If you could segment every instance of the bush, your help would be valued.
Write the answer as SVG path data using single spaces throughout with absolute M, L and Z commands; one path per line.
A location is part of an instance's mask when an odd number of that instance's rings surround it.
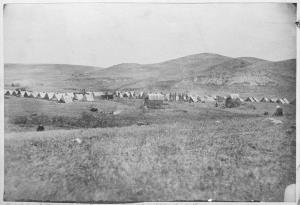
M 237 99 L 231 99 L 233 98 L 229 97 L 225 100 L 225 107 L 227 108 L 231 108 L 238 107 L 242 104 L 241 103 L 240 99 L 236 98 Z
M 111 114 L 106 113 L 102 113 L 94 112 L 96 113 L 87 112 L 83 112 L 80 117 L 76 118 L 64 116 L 56 116 L 50 117 L 46 115 L 39 115 L 19 116 L 13 119 L 12 123 L 21 126 L 33 127 L 41 124 L 45 126 L 59 127 L 64 128 L 90 128 L 103 127 L 101 128 L 109 127 L 113 127 L 128 126 L 136 123 L 136 118 L 135 116 L 124 119 L 120 118 L 119 116 L 115 116 Z

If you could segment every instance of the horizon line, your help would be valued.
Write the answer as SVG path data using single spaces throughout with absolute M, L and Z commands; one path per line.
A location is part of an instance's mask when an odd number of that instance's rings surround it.
M 145 63 L 129 62 L 125 62 L 113 64 L 112 65 L 103 67 L 95 65 L 74 64 L 60 63 L 22 63 L 8 62 L 4 62 L 3 65 L 15 64 L 24 65 L 63 65 L 78 66 L 93 67 L 105 69 L 115 66 L 125 64 L 129 64 L 148 65 L 157 64 L 166 62 L 182 58 L 197 55 L 201 55 L 208 54 L 212 55 L 221 56 L 234 59 L 245 58 L 254 58 L 265 61 L 273 62 L 277 62 L 291 60 L 296 60 L 297 58 L 298 57 L 293 58 L 289 58 L 280 60 L 273 61 L 275 60 L 268 60 L 261 58 L 252 56 L 248 56 L 232 57 L 219 54 L 215 53 L 204 52 L 202 53 L 197 53 L 183 56 L 165 60 L 163 61 L 152 63 Z

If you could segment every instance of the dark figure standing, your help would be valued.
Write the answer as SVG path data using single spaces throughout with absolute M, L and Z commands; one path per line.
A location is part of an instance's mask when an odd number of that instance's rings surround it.
M 274 116 L 283 116 L 283 109 L 278 105 L 276 108 L 276 110 L 274 114 Z
M 43 125 L 41 124 L 39 124 L 38 128 L 37 126 L 37 131 L 44 131 L 45 129 Z

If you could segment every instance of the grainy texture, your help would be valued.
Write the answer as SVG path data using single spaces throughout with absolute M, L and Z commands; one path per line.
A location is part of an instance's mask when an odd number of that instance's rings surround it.
M 268 116 L 263 116 L 263 111 L 274 112 L 274 104 L 254 103 L 247 103 L 238 108 L 229 109 L 213 108 L 212 104 L 169 103 L 164 110 L 150 110 L 143 112 L 137 100 L 110 103 L 108 106 L 107 101 L 100 101 L 93 103 L 104 110 L 115 104 L 132 112 L 124 112 L 124 117 L 129 116 L 133 119 L 141 119 L 151 122 L 149 126 L 138 126 L 134 124 L 124 127 L 66 130 L 51 130 L 43 132 L 14 132 L 5 134 L 5 200 L 13 201 L 19 200 L 58 201 L 163 201 L 186 200 L 204 200 L 210 198 L 221 200 L 243 200 L 282 201 L 284 190 L 287 185 L 295 182 L 295 131 L 293 127 L 295 120 L 295 108 L 292 104 L 284 106 L 285 116 L 276 118 L 284 123 L 276 125 L 267 120 Z M 66 105 L 56 104 L 57 109 L 61 109 L 60 115 L 67 116 L 77 114 L 58 107 Z M 45 115 L 50 115 L 46 102 L 41 112 Z M 88 109 L 88 104 L 72 105 Z M 74 141 L 77 137 L 83 140 L 81 144 Z M 27 114 L 30 115 L 30 107 L 27 107 Z M 12 104 L 5 103 L 6 109 Z M 8 120 L 13 117 L 7 114 Z M 27 99 L 19 100 L 24 103 Z M 49 109 L 53 106 L 50 102 Z

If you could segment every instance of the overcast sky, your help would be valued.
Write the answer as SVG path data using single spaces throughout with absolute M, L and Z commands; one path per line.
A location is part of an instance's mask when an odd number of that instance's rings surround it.
M 296 19 L 296 8 L 290 4 L 179 4 L 107 4 L 92 4 L 11 4 L 6 6 L 4 12 L 4 63 L 51 63 L 89 65 L 105 67 L 121 63 L 154 63 L 192 54 L 207 52 L 220 54 L 232 57 L 250 56 L 277 61 L 296 57 L 296 27 L 294 23 Z

